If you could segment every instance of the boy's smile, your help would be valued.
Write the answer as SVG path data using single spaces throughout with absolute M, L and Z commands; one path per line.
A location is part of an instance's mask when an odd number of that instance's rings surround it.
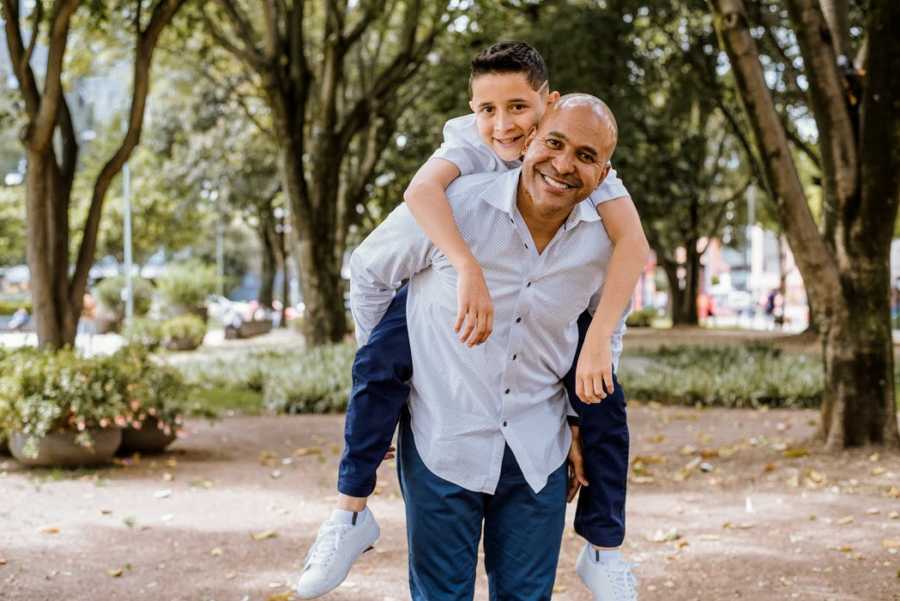
M 521 156 L 527 136 L 536 126 L 548 104 L 556 100 L 559 94 L 546 92 L 546 84 L 538 90 L 533 89 L 525 75 L 517 72 L 509 73 L 483 73 L 472 80 L 472 95 L 470 106 L 476 116 L 476 122 L 479 134 L 483 141 L 504 161 L 518 160 Z

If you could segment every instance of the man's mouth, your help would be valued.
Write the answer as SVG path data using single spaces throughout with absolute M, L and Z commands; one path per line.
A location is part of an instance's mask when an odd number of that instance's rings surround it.
M 539 173 L 540 176 L 545 183 L 551 187 L 555 189 L 562 190 L 576 189 L 579 186 L 552 177 L 542 173 Z

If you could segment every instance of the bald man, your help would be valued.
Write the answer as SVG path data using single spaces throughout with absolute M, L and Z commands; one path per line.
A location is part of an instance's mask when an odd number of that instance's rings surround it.
M 402 420 L 399 453 L 400 481 L 406 503 L 411 591 L 414 600 L 472 599 L 478 547 L 483 526 L 485 562 L 493 598 L 505 600 L 543 600 L 551 597 L 563 529 L 568 478 L 565 462 L 573 440 L 567 422 L 569 404 L 562 380 L 570 370 L 579 340 L 579 315 L 597 307 L 613 247 L 594 207 L 583 202 L 605 177 L 616 142 L 616 122 L 606 105 L 593 96 L 577 94 L 563 96 L 546 115 L 530 140 L 520 169 L 461 177 L 446 190 L 456 222 L 484 271 L 495 309 L 493 333 L 486 343 L 472 348 L 459 344 L 450 327 L 456 312 L 456 271 L 419 228 L 403 204 L 356 249 L 351 259 L 351 307 L 360 332 L 372 332 L 393 301 L 401 281 L 409 280 L 405 301 L 412 369 L 408 415 Z M 624 462 L 627 467 L 627 431 Z

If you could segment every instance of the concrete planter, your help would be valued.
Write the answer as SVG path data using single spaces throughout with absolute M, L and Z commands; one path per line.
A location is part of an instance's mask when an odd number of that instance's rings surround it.
M 75 442 L 76 432 L 66 432 L 52 433 L 40 439 L 38 443 L 38 453 L 36 457 L 27 456 L 24 450 L 30 436 L 19 432 L 13 432 L 10 438 L 9 447 L 14 457 L 22 464 L 37 467 L 69 467 L 99 465 L 110 463 L 122 439 L 121 428 L 89 429 L 95 445 L 91 448 L 82 447 Z
M 169 445 L 176 440 L 177 436 L 174 431 L 167 435 L 160 427 L 158 420 L 154 417 L 149 417 L 143 423 L 140 429 L 129 426 L 122 430 L 122 442 L 116 454 L 121 455 L 130 455 L 138 452 L 143 455 L 158 454 L 164 452 Z

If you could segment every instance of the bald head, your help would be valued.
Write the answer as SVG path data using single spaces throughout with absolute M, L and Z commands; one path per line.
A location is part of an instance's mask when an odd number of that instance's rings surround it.
M 592 95 L 583 93 L 572 93 L 561 96 L 558 100 L 546 113 L 542 122 L 548 124 L 552 122 L 551 116 L 556 112 L 573 111 L 589 111 L 596 120 L 593 125 L 597 126 L 603 137 L 601 152 L 605 155 L 607 162 L 612 155 L 617 144 L 618 128 L 615 117 L 608 105 L 600 99 Z

